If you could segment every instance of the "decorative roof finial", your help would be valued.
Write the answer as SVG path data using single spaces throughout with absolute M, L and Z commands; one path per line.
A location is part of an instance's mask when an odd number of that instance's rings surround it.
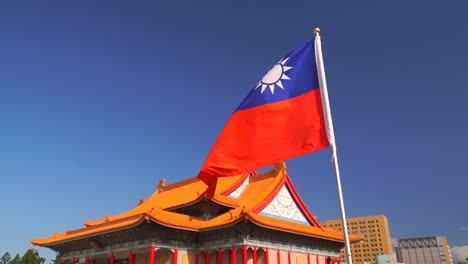
M 274 164 L 274 168 L 275 174 L 276 174 L 280 172 L 286 173 L 287 167 L 285 162 L 281 161 L 279 162 Z
M 163 178 L 159 181 L 159 183 L 157 187 L 157 192 L 160 193 L 164 190 L 166 180 L 167 179 Z

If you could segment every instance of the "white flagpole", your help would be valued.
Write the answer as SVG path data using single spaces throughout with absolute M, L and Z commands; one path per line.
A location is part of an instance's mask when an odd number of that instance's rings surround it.
M 342 220 L 342 226 L 344 234 L 345 242 L 346 259 L 348 264 L 352 264 L 352 259 L 351 254 L 350 245 L 345 212 L 341 184 L 338 162 L 333 126 L 328 95 L 326 80 L 321 47 L 320 31 L 319 27 L 314 29 L 315 39 L 315 44 L 314 42 L 317 69 L 320 88 L 321 94 L 322 105 L 324 116 L 327 133 L 328 140 L 332 149 L 332 154 L 336 178 L 337 188 L 339 199 L 340 208 Z

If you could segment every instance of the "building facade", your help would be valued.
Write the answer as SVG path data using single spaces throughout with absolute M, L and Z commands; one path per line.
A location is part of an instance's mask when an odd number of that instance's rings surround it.
M 376 255 L 393 255 L 392 249 L 391 238 L 387 218 L 383 215 L 376 215 L 372 216 L 367 216 L 351 218 L 347 218 L 347 226 L 350 235 L 364 235 L 364 240 L 359 243 L 351 244 L 351 252 L 353 263 L 360 264 L 368 263 L 369 264 L 376 264 Z M 334 220 L 329 220 L 322 223 L 323 227 L 336 229 L 338 231 L 342 231 L 342 226 L 341 219 L 336 219 Z M 342 258 L 345 256 L 345 249 L 342 249 L 340 254 Z
M 376 264 L 390 264 L 394 262 L 392 257 L 394 256 L 390 255 L 377 255 L 376 258 Z
M 402 239 L 397 239 L 395 248 L 396 254 L 398 261 L 407 264 L 418 264 L 422 263 L 429 264 L 452 264 L 452 260 L 449 248 L 446 237 L 442 236 L 437 236 L 433 237 L 410 238 Z
M 155 192 L 147 199 L 141 199 L 136 207 L 121 214 L 84 222 L 84 227 L 76 230 L 70 230 L 60 233 L 53 233 L 51 237 L 31 240 L 32 244 L 49 248 L 57 252 L 61 259 L 60 264 L 333 264 L 340 263 L 339 253 L 344 244 L 344 234 L 336 230 L 322 227 L 302 202 L 286 172 L 285 163 L 277 163 L 272 171 L 259 174 L 249 174 L 219 178 L 211 183 L 206 183 L 194 177 L 166 186 L 162 179 Z M 356 235 L 350 236 L 351 242 L 359 242 L 364 237 Z

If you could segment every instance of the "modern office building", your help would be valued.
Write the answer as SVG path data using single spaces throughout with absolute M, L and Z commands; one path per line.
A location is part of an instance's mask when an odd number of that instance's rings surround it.
M 446 237 L 442 236 L 438 236 L 434 237 L 428 237 L 414 238 L 398 239 L 397 244 L 395 248 L 397 258 L 399 262 L 403 262 L 406 264 L 418 264 L 422 263 L 429 264 L 452 264 L 452 260 L 449 248 Z
M 392 251 L 391 238 L 388 225 L 388 221 L 385 215 L 375 215 L 373 216 L 367 216 L 351 218 L 347 218 L 347 223 L 349 234 L 354 235 L 360 234 L 365 236 L 364 240 L 359 243 L 351 244 L 351 252 L 353 263 L 360 264 L 368 263 L 369 264 L 376 264 L 376 255 L 393 255 Z M 342 231 L 342 226 L 341 219 L 337 219 L 335 220 L 329 220 L 322 223 L 323 227 L 336 229 L 338 231 Z M 341 259 L 345 260 L 345 253 L 343 248 L 340 253 Z

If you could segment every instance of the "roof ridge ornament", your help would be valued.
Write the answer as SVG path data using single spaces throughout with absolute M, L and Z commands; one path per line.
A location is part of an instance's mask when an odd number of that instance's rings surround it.
M 158 184 L 157 187 L 156 191 L 159 193 L 163 192 L 166 185 L 165 182 L 166 184 L 166 180 L 165 178 L 161 178 L 161 179 Z
M 281 172 L 285 174 L 286 174 L 287 170 L 287 167 L 285 162 L 284 161 L 280 161 L 280 162 L 274 164 L 274 168 L 273 170 L 275 174 L 277 174 Z

